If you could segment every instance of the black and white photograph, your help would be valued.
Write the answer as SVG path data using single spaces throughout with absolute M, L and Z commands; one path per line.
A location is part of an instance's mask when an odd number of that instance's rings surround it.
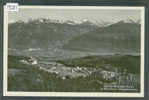
M 96 97 L 144 97 L 144 7 L 129 7 L 123 6 L 119 7 L 109 6 L 19 6 L 18 11 L 9 11 L 6 6 L 4 9 L 4 50 L 3 60 L 4 66 L 3 70 L 4 72 L 4 84 L 3 91 L 5 96 L 68 96 L 81 97 L 79 96 Z

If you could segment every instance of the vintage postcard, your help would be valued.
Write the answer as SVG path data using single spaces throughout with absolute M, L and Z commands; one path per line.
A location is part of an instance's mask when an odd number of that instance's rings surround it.
M 4 47 L 3 63 L 4 79 L 3 84 L 4 82 L 3 90 L 4 96 L 38 96 L 79 97 L 144 97 L 144 7 L 108 6 L 23 6 L 15 5 L 15 8 L 10 5 L 4 7 Z

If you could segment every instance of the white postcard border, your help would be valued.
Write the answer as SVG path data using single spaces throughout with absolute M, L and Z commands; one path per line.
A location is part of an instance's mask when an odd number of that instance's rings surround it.
M 87 92 L 89 93 L 82 92 L 76 93 L 78 92 L 20 92 L 13 92 L 7 91 L 8 77 L 8 69 L 7 67 L 8 63 L 7 58 L 8 60 L 8 12 L 6 8 L 6 6 L 4 6 L 4 26 L 3 43 L 3 95 L 6 96 L 39 96 L 44 97 L 46 96 L 51 97 L 55 96 L 53 97 L 144 97 L 144 62 L 144 52 L 145 46 L 144 48 L 145 43 L 144 36 L 145 29 L 144 25 L 145 17 L 145 8 L 142 6 L 137 7 L 115 6 L 19 6 L 19 9 L 23 8 L 24 9 L 59 9 L 114 9 L 119 9 L 123 10 L 127 9 L 134 10 L 141 10 L 141 76 L 140 89 L 141 89 L 140 93 L 120 93 L 102 92 Z

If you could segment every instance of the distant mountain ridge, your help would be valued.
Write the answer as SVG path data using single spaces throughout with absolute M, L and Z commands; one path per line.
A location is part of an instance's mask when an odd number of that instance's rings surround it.
M 28 48 L 49 48 L 52 46 L 56 47 L 60 47 L 64 44 L 65 44 L 70 40 L 73 38 L 88 32 L 91 31 L 92 31 L 98 28 L 97 26 L 88 22 L 86 22 L 79 24 L 71 24 L 67 22 L 62 23 L 57 21 L 58 20 L 42 19 L 39 19 L 35 20 L 29 20 L 28 22 L 18 21 L 14 23 L 9 24 L 9 28 L 8 29 L 9 33 L 8 38 L 9 36 L 9 48 L 23 49 Z
M 139 52 L 140 50 L 140 41 L 141 25 L 137 23 L 127 23 L 123 21 L 119 21 L 119 22 L 112 24 L 106 27 L 99 28 L 97 29 L 82 35 L 78 37 L 74 38 L 67 43 L 69 44 L 64 45 L 64 48 L 72 50 L 79 50 L 88 51 L 111 52 Z
M 104 25 L 99 26 L 93 23 L 88 20 L 80 21 L 81 22 L 76 22 L 69 20 L 68 20 L 64 22 L 60 22 L 59 20 L 44 19 L 37 19 L 35 20 L 30 20 L 27 22 L 22 21 L 18 21 L 14 23 L 10 23 L 8 29 L 9 34 L 8 37 L 9 38 L 8 45 L 9 48 L 19 49 L 38 48 L 44 48 L 42 49 L 51 48 L 62 48 L 70 50 L 87 51 L 113 51 L 128 51 L 126 52 L 132 51 L 139 52 L 140 48 L 140 39 L 141 25 L 138 23 L 131 21 L 127 21 L 129 22 L 123 21 L 124 20 L 112 24 L 104 22 L 99 24 L 103 24 L 104 23 Z

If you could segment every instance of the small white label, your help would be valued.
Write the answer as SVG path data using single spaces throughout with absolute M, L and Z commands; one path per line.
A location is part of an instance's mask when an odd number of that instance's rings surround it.
M 17 12 L 19 10 L 18 5 L 18 3 L 8 3 L 7 2 L 6 7 L 8 11 L 13 11 Z

